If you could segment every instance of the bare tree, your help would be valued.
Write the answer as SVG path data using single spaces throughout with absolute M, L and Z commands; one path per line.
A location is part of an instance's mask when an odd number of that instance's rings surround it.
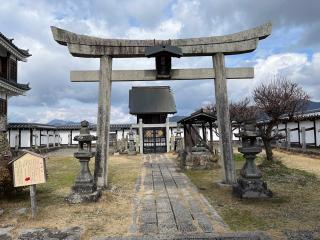
M 248 122 L 256 122 L 258 112 L 256 107 L 252 105 L 250 105 L 250 99 L 251 98 L 247 97 L 237 102 L 231 102 L 229 105 L 230 116 L 231 124 L 232 131 L 240 127 L 241 124 Z M 215 114 L 216 114 L 216 108 L 215 104 L 208 104 L 204 106 L 203 105 L 202 109 L 206 110 Z M 214 133 L 218 136 L 219 136 L 218 128 L 216 124 L 213 129 Z
M 295 114 L 301 113 L 304 107 L 307 103 L 309 99 L 308 95 L 298 84 L 291 81 L 283 77 L 276 76 L 273 80 L 268 83 L 264 83 L 255 88 L 253 92 L 253 99 L 262 117 L 262 121 L 259 121 L 257 125 L 260 131 L 261 136 L 266 152 L 267 160 L 273 161 L 273 155 L 272 151 L 271 142 L 275 137 L 272 133 L 273 128 L 279 123 L 281 119 L 285 117 L 291 119 L 292 119 Z
M 250 105 L 250 101 L 251 102 L 249 97 L 245 97 L 245 98 L 237 102 L 234 102 L 230 103 L 229 112 L 230 110 L 230 118 L 233 123 L 234 126 L 238 127 L 243 123 L 252 122 L 256 122 L 258 114 L 258 110 L 256 106 L 252 105 Z

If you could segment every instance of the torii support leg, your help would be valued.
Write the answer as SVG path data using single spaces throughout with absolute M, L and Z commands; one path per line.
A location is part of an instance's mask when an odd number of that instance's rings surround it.
M 97 189 L 105 189 L 108 184 L 107 178 L 108 172 L 108 163 L 109 141 L 110 120 L 111 96 L 111 84 L 112 62 L 112 58 L 109 56 L 102 56 L 100 59 L 100 73 L 99 92 L 99 96 L 97 124 L 97 134 L 98 138 L 97 142 L 96 151 L 95 167 L 94 176 Z
M 219 132 L 220 136 L 219 139 L 222 161 L 224 169 L 224 184 L 231 184 L 235 183 L 235 168 L 233 158 L 233 154 L 231 136 L 231 130 L 230 119 L 229 106 L 227 92 L 227 85 L 225 63 L 225 58 L 223 53 L 218 53 L 213 56 L 213 63 L 215 74 L 215 81 L 214 79 L 215 87 L 215 92 L 216 104 L 218 123 Z

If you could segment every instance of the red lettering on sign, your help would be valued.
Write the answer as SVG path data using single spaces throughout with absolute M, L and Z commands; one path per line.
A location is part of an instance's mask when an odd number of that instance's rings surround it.
M 30 177 L 26 177 L 25 180 L 25 181 L 29 181 L 30 179 Z

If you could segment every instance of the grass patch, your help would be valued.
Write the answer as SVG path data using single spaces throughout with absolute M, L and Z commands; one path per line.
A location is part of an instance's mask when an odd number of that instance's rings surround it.
M 234 156 L 234 161 L 244 161 L 244 159 L 243 154 L 239 153 L 234 153 L 233 158 Z
M 217 169 L 201 171 L 196 171 L 188 170 L 186 173 L 192 181 L 208 199 L 232 230 L 237 231 L 253 231 L 257 230 L 266 231 L 276 239 L 283 239 L 283 229 L 296 230 L 302 229 L 312 230 L 320 226 L 320 179 L 313 174 L 300 170 L 288 168 L 279 161 L 272 164 L 265 161 L 263 156 L 259 156 L 257 160 L 264 179 L 267 183 L 269 188 L 273 191 L 274 197 L 270 199 L 259 200 L 247 199 L 240 199 L 232 195 L 231 190 L 221 188 L 215 183 L 222 179 L 222 169 Z M 235 163 L 238 175 L 245 161 L 240 158 L 239 154 L 235 154 Z
M 77 205 L 70 205 L 63 200 L 70 192 L 70 188 L 74 183 L 75 178 L 79 170 L 79 162 L 74 158 L 70 156 L 60 156 L 56 155 L 49 158 L 47 162 L 48 176 L 48 182 L 37 186 L 37 200 L 39 208 L 36 219 L 31 219 L 29 214 L 20 217 L 13 212 L 20 208 L 29 208 L 30 204 L 28 188 L 19 193 L 0 200 L 0 207 L 5 209 L 5 213 L 0 216 L 0 223 L 11 224 L 15 226 L 14 232 L 16 233 L 21 229 L 40 227 L 59 228 L 61 229 L 69 227 L 78 226 L 85 228 L 85 239 L 97 235 L 111 236 L 119 234 L 126 234 L 131 223 L 131 210 L 132 199 L 134 195 L 135 183 L 141 169 L 141 161 L 139 156 L 111 156 L 109 160 L 109 187 L 113 191 L 105 191 L 98 203 L 92 203 Z M 91 170 L 93 170 L 94 161 L 90 160 Z

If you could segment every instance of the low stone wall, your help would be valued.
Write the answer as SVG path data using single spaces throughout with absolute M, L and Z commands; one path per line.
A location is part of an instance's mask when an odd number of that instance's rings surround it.
M 33 152 L 40 154 L 45 154 L 50 152 L 55 151 L 59 149 L 69 148 L 71 147 L 61 147 L 55 146 L 57 147 L 52 147 L 48 148 L 44 147 L 45 148 L 36 148 L 38 149 L 30 148 L 25 148 L 26 149 Z M 22 151 L 24 148 L 20 148 L 22 149 L 16 150 L 12 149 L 11 152 L 12 150 L 13 157 L 15 157 L 19 156 L 22 152 Z

